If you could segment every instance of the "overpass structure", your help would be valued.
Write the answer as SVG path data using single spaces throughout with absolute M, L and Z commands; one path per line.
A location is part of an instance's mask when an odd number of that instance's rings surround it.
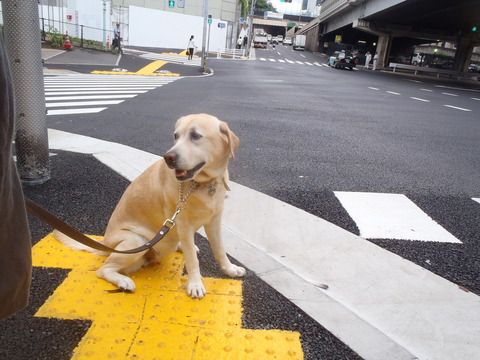
M 302 28 L 299 32 L 307 35 L 307 49 L 311 51 L 332 52 L 330 44 L 341 42 L 352 44 L 362 41 L 370 51 L 377 51 L 379 56 L 378 66 L 382 67 L 388 64 L 388 59 L 393 45 L 401 43 L 412 45 L 430 42 L 451 42 L 456 44 L 456 49 L 453 70 L 463 71 L 467 69 L 474 47 L 480 45 L 480 1 L 476 0 L 329 0 L 322 0 L 321 15 Z
M 303 21 L 301 16 L 299 20 L 287 19 L 283 19 L 259 18 L 255 17 L 253 20 L 253 28 L 262 28 L 268 33 L 274 36 L 279 35 L 287 36 L 288 30 L 292 28 L 300 28 L 306 25 L 309 21 Z

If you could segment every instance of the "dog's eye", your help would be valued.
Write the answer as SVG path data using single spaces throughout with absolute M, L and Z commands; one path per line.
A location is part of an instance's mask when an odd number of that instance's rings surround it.
M 192 131 L 190 134 L 191 139 L 194 140 L 198 140 L 202 138 L 202 135 L 201 135 L 195 131 Z
M 174 140 L 177 140 L 179 137 L 180 136 L 176 133 L 174 133 Z

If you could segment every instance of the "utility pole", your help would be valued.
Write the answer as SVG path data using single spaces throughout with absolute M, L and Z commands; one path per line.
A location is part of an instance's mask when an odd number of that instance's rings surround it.
M 46 110 L 44 94 L 44 87 L 39 25 L 38 2 L 29 0 L 3 0 L 4 34 L 7 53 L 12 73 L 15 98 L 15 122 L 16 128 L 15 141 L 18 171 L 22 182 L 27 185 L 37 185 L 45 182 L 50 179 L 50 174 L 48 140 L 48 135 L 46 123 Z
M 249 20 L 248 29 L 248 34 L 247 53 L 247 57 L 250 57 L 251 43 L 252 43 L 253 35 L 253 23 L 254 11 L 256 4 L 256 0 L 251 0 L 251 4 L 248 22 Z
M 106 48 L 106 0 L 103 0 L 103 47 Z
M 208 17 L 208 0 L 204 0 L 204 23 L 203 28 L 202 49 L 202 58 L 201 65 L 203 69 L 203 72 L 206 73 L 206 65 L 207 67 L 206 60 L 206 53 L 207 55 L 206 48 L 207 27 Z

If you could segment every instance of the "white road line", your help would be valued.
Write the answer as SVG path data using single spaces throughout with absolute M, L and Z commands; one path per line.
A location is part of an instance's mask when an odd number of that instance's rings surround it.
M 313 66 L 313 64 L 308 62 L 305 62 L 306 66 L 307 65 Z
M 45 90 L 60 89 L 71 89 L 76 90 L 85 89 L 102 90 L 106 90 L 110 89 L 115 90 L 126 88 L 133 90 L 137 89 L 154 89 L 163 85 L 123 85 L 111 84 L 113 85 L 105 84 L 98 84 L 98 88 L 95 84 L 73 84 L 67 85 L 49 84 L 44 85 Z
M 447 89 L 458 90 L 463 91 L 476 92 L 480 92 L 480 90 L 476 89 L 461 88 L 457 87 L 448 86 L 442 85 L 434 85 L 435 87 Z
M 380 89 L 378 88 L 372 87 L 368 87 L 369 89 L 377 91 Z
M 77 95 L 98 94 L 138 94 L 145 93 L 148 91 L 146 90 L 112 90 L 110 91 L 57 91 L 47 91 L 46 90 L 45 95 L 49 96 L 54 95 Z
M 304 63 L 300 61 L 295 61 L 295 63 L 299 64 L 304 65 Z
M 451 96 L 456 97 L 460 95 L 450 93 L 442 92 L 443 95 Z
M 298 54 L 302 57 L 305 58 L 306 56 L 302 54 Z
M 467 112 L 471 112 L 472 110 L 464 108 L 454 106 L 450 105 L 446 105 L 446 104 L 443 106 L 448 107 L 454 109 L 463 111 Z
M 419 90 L 429 92 L 433 92 L 433 90 L 429 89 L 422 88 Z
M 472 198 L 472 200 L 476 201 L 476 202 L 480 203 L 480 198 Z
M 281 53 L 277 51 L 277 54 L 280 55 L 281 55 Z
M 94 113 L 98 113 L 108 108 L 105 107 L 101 107 L 97 108 L 93 108 L 67 109 L 63 109 L 47 110 L 47 114 L 48 116 L 53 115 L 58 115 L 75 114 Z
M 118 104 L 124 101 L 125 100 L 104 100 L 102 101 L 95 101 L 75 102 L 68 102 L 50 103 L 46 103 L 46 107 L 58 107 L 77 106 L 81 106 L 102 105 L 109 105 Z
M 401 93 L 390 91 L 386 91 L 387 93 L 395 95 L 401 95 Z
M 472 100 L 480 101 L 480 98 L 469 98 Z
M 136 95 L 127 94 L 123 95 L 118 95 L 115 94 L 111 95 L 97 95 L 75 96 L 56 96 L 46 97 L 45 100 L 48 101 L 53 101 L 72 100 L 84 100 L 105 99 L 119 99 L 132 98 L 138 96 Z
M 274 62 L 276 62 L 276 60 L 271 58 L 270 57 L 269 61 Z
M 282 63 L 285 63 L 285 60 L 279 59 L 278 61 Z
M 312 63 L 317 66 L 323 66 L 317 62 Z
M 266 61 L 266 59 L 264 58 L 260 58 L 261 61 Z
M 414 97 L 410 97 L 411 99 L 424 102 L 430 102 L 430 100 L 420 98 Z
M 404 195 L 396 194 L 372 193 L 342 192 L 335 192 L 335 194 L 359 228 L 361 237 L 371 239 L 395 239 L 440 242 L 461 243 L 459 240 L 439 225 L 426 214 L 416 205 Z
M 292 64 L 293 63 L 295 62 L 287 59 L 285 59 L 287 62 Z
M 442 360 L 479 358 L 480 346 L 478 339 L 480 316 L 480 296 L 460 290 L 456 285 L 405 259 L 304 211 L 231 181 L 232 190 L 226 202 L 222 228 L 227 252 L 247 267 L 339 338 L 364 359 L 431 359 Z M 156 160 L 158 156 L 123 145 L 49 129 L 49 144 L 51 149 L 80 152 L 90 154 L 131 181 Z M 319 289 L 321 283 L 329 284 L 328 290 Z

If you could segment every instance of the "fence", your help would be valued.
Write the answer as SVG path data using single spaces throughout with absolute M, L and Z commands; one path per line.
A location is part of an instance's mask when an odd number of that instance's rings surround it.
M 246 49 L 233 49 L 226 48 L 222 49 L 218 49 L 217 56 L 217 58 L 227 57 L 235 59 L 240 58 L 238 59 L 242 59 L 246 58 Z
M 77 47 L 88 48 L 103 50 L 109 50 L 113 40 L 113 31 L 76 24 L 43 18 L 40 18 L 41 41 L 50 42 L 51 46 L 62 48 L 67 32 L 72 44 Z

